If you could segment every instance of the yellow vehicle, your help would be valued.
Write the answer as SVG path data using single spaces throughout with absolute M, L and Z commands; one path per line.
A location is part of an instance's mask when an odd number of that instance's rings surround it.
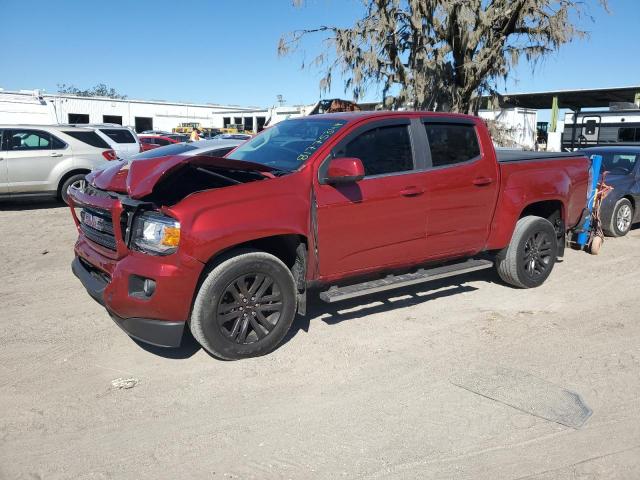
M 190 135 L 195 128 L 199 129 L 203 137 L 210 138 L 221 133 L 226 133 L 222 129 L 210 127 L 203 127 L 198 123 L 181 123 L 178 127 L 174 127 L 172 130 L 173 133 L 186 135 Z

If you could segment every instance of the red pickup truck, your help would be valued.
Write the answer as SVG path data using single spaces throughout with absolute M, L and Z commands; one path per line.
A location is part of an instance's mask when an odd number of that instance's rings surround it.
M 304 314 L 308 289 L 320 290 L 320 299 L 330 302 L 495 266 L 504 282 L 523 289 L 543 284 L 564 249 L 566 235 L 572 233 L 584 218 L 590 169 L 588 158 L 580 155 L 515 152 L 496 153 L 484 122 L 478 118 L 461 115 L 419 112 L 355 112 L 312 116 L 280 122 L 223 157 L 177 155 L 123 162 L 89 175 L 87 187 L 69 189 L 72 214 L 79 232 L 72 269 L 92 297 L 104 305 L 117 324 L 132 337 L 159 346 L 179 346 L 187 324 L 196 340 L 213 355 L 229 360 L 264 354 L 278 347 L 298 311 Z

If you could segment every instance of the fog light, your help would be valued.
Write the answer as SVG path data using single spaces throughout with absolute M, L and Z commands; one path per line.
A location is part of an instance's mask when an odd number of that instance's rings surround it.
M 155 291 L 156 285 L 155 281 L 150 279 L 145 279 L 143 285 L 143 290 L 145 294 L 147 297 L 151 297 Z
M 156 288 L 156 284 L 155 280 L 148 278 L 135 275 L 130 275 L 128 288 L 129 292 L 129 296 L 134 297 L 141 300 L 148 300 L 155 292 Z

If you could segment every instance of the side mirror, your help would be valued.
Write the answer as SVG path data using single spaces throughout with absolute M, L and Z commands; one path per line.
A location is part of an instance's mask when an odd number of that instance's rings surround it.
M 362 162 L 359 158 L 351 157 L 343 157 L 331 159 L 327 171 L 326 178 L 324 179 L 324 183 L 331 184 L 338 184 L 353 183 L 363 179 L 365 175 L 365 171 Z

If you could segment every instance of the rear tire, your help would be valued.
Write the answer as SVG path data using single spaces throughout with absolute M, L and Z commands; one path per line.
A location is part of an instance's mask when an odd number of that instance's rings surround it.
M 634 211 L 633 206 L 627 198 L 621 198 L 615 203 L 609 224 L 605 229 L 606 233 L 614 237 L 621 237 L 627 235 L 631 228 L 634 215 Z
M 196 297 L 190 320 L 190 328 L 193 335 L 203 348 L 216 357 L 228 360 L 234 360 L 264 355 L 275 349 L 284 338 L 294 320 L 297 299 L 295 282 L 291 272 L 283 262 L 276 257 L 265 252 L 252 250 L 242 250 L 232 257 L 222 261 L 213 267 L 202 283 Z
M 78 185 L 78 186 L 82 184 L 82 182 L 86 182 L 86 174 L 76 174 L 71 176 L 65 180 L 62 184 L 60 188 L 59 194 L 59 198 L 66 204 L 68 204 L 68 196 L 67 191 L 70 186 L 74 184 Z
M 540 286 L 548 277 L 552 270 L 555 263 L 558 250 L 557 245 L 557 235 L 553 225 L 546 219 L 534 216 L 528 216 L 518 219 L 510 244 L 496 255 L 496 263 L 497 273 L 504 282 L 519 288 L 532 288 Z

